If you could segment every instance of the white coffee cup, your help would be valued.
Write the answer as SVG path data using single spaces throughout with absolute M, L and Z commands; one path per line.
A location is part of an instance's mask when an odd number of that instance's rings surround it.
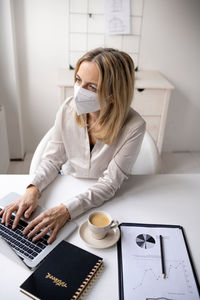
M 118 221 L 114 221 L 109 214 L 103 211 L 98 211 L 90 214 L 88 218 L 88 226 L 90 230 L 92 235 L 94 238 L 99 240 L 104 238 L 108 233 L 108 232 L 119 225 Z

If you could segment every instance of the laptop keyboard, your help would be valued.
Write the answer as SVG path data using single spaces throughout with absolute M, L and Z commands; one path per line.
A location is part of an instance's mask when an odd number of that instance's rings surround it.
M 45 249 L 48 244 L 47 241 L 49 237 L 50 236 L 46 235 L 36 242 L 34 242 L 22 233 L 24 229 L 28 224 L 28 223 L 22 220 L 20 220 L 17 227 L 13 231 L 12 226 L 15 217 L 16 216 L 12 215 L 8 227 L 1 223 L 2 216 L 1 218 L 0 216 L 0 234 L 7 242 L 20 256 L 25 257 L 32 260 L 42 251 Z M 1 207 L 0 210 L 1 212 Z

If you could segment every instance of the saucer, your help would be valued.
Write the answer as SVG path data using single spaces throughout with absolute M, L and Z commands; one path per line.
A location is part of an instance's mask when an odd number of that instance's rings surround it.
M 119 239 L 120 235 L 120 231 L 118 227 L 110 230 L 108 234 L 103 239 L 99 240 L 92 237 L 90 229 L 88 228 L 88 224 L 86 220 L 79 228 L 79 235 L 81 238 L 89 247 L 103 249 L 103 248 L 107 248 L 113 246 Z

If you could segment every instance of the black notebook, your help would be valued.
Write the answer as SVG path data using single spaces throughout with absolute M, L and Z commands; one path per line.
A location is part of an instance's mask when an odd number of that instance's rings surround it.
M 103 263 L 102 258 L 95 255 L 76 246 L 64 241 L 62 241 L 47 257 L 43 262 L 20 287 L 21 291 L 34 299 L 47 300 L 63 299 L 68 300 L 72 299 L 74 300 L 79 298 L 83 293 L 85 289 L 101 268 Z

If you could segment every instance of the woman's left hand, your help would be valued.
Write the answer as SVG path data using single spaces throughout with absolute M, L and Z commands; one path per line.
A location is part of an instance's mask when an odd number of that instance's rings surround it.
M 45 235 L 50 231 L 51 233 L 49 238 L 47 242 L 50 244 L 56 239 L 56 236 L 60 228 L 69 220 L 70 216 L 68 211 L 65 205 L 63 204 L 62 204 L 60 205 L 52 208 L 45 211 L 29 223 L 23 232 L 25 235 L 28 234 L 28 238 L 32 238 L 34 242 L 39 240 L 39 239 Z

